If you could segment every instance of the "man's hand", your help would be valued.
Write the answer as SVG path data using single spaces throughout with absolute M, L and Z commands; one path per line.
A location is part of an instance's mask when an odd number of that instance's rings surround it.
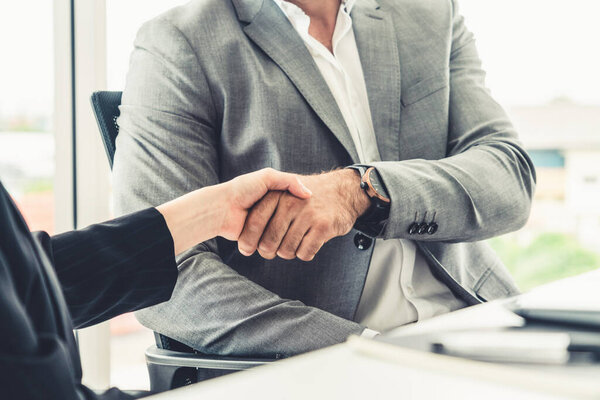
M 310 190 L 306 188 L 300 180 L 298 175 L 281 172 L 270 168 L 266 168 L 255 172 L 239 176 L 224 184 L 225 195 L 222 199 L 225 207 L 225 212 L 218 235 L 230 240 L 237 240 L 243 228 L 250 209 L 269 192 L 280 194 L 287 193 L 298 200 L 310 198 L 312 194 Z
M 351 230 L 357 218 L 365 212 L 370 205 L 370 200 L 360 187 L 360 178 L 357 172 L 351 169 L 344 169 L 318 175 L 302 176 L 302 182 L 314 193 L 310 199 L 300 199 L 287 193 L 279 192 L 272 192 L 266 195 L 250 212 L 238 241 L 239 251 L 245 255 L 252 255 L 257 249 L 261 256 L 267 259 L 272 259 L 277 255 L 285 259 L 298 258 L 305 261 L 311 261 L 324 243 L 335 237 L 344 235 Z

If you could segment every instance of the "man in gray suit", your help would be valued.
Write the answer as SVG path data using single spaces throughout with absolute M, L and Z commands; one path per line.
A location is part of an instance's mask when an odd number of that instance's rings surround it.
M 237 244 L 223 240 L 202 243 L 179 258 L 179 279 L 171 301 L 137 314 L 142 324 L 206 353 L 261 356 L 292 355 L 343 341 L 351 334 L 370 334 L 484 301 L 514 295 L 518 290 L 502 263 L 482 240 L 520 228 L 527 219 L 535 183 L 534 169 L 504 111 L 488 93 L 472 35 L 465 27 L 454 0 L 195 0 L 147 22 L 138 33 L 123 98 L 114 170 L 116 204 L 119 214 L 158 204 L 198 188 L 224 181 L 249 171 L 267 167 L 298 173 L 314 195 L 307 201 L 298 201 L 283 193 L 268 194 L 250 213 Z

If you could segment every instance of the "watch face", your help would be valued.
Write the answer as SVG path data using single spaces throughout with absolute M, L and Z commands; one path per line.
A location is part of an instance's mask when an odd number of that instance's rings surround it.
M 370 171 L 369 176 L 369 181 L 376 193 L 383 197 L 387 198 L 387 192 L 380 181 L 376 171 L 374 169 Z

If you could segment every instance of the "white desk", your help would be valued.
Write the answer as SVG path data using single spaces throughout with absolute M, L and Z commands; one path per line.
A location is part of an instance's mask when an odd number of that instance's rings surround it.
M 199 399 L 206 400 L 229 399 L 386 399 L 390 398 L 413 399 L 467 399 L 474 398 L 511 400 L 524 399 L 600 399 L 600 375 L 564 373 L 558 370 L 521 368 L 459 359 L 407 349 L 380 342 L 354 337 L 346 343 L 238 373 L 151 397 L 152 400 L 178 400 Z M 472 325 L 489 326 L 523 323 L 521 319 L 506 311 L 497 303 L 492 302 L 439 317 L 391 332 L 397 337 Z M 558 286 L 548 286 L 563 293 L 578 286 L 577 280 L 568 280 Z M 600 271 L 578 278 L 579 281 L 600 278 Z

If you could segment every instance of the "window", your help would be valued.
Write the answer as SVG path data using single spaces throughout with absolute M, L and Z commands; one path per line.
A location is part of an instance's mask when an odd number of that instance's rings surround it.
M 125 85 L 130 56 L 137 31 L 143 23 L 171 8 L 187 2 L 183 0 L 107 0 L 106 4 L 107 8 L 107 86 L 109 90 L 122 91 Z M 115 385 L 125 389 L 132 389 L 149 388 L 149 384 L 144 355 L 146 348 L 154 343 L 153 333 L 139 324 L 132 313 L 112 319 L 110 328 L 111 336 L 110 346 L 111 350 L 111 385 Z
M 515 277 L 521 289 L 525 290 L 544 283 L 600 267 L 600 206 L 600 190 L 595 180 L 600 174 L 600 80 L 597 75 L 600 68 L 600 52 L 589 50 L 596 48 L 600 30 L 596 19 L 600 12 L 600 3 L 590 0 L 577 0 L 566 3 L 537 0 L 518 1 L 514 0 L 461 0 L 460 5 L 468 27 L 475 33 L 484 68 L 488 73 L 488 85 L 496 99 L 508 110 L 537 169 L 538 183 L 530 220 L 525 228 L 518 232 L 491 240 L 492 246 L 496 249 Z
M 0 3 L 0 39 L 3 56 L 0 65 L 0 136 L 0 178 L 14 199 L 32 230 L 44 230 L 51 233 L 55 230 L 54 215 L 54 173 L 55 175 L 53 120 L 54 72 L 52 2 L 41 0 Z M 32 13 L 31 8 L 36 8 L 36 12 Z
M 136 34 L 143 23 L 174 7 L 187 3 L 188 0 L 107 0 L 107 65 L 108 89 L 119 91 L 124 89 L 126 74 L 128 70 L 129 60 Z

